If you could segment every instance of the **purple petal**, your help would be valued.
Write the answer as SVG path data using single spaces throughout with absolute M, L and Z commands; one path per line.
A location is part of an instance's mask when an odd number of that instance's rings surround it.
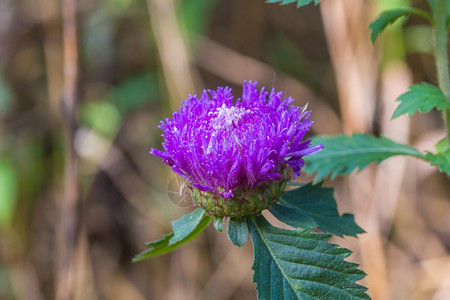
M 226 190 L 228 191 L 220 192 L 218 193 L 224 198 L 230 198 L 234 196 L 232 195 L 234 195 L 232 190 Z
M 323 149 L 323 145 L 320 144 L 315 146 L 307 148 L 306 148 L 302 150 L 289 153 L 288 154 L 287 156 L 294 157 L 302 157 L 304 156 L 313 154 L 318 152 Z
M 293 170 L 294 174 L 293 179 L 294 179 L 299 175 L 300 175 L 301 168 L 304 166 L 304 160 L 302 159 L 289 159 L 287 162 L 290 168 L 291 167 Z
M 149 152 L 150 154 L 160 157 L 164 159 L 170 159 L 170 155 L 166 152 L 158 150 L 159 149 L 152 148 Z
M 194 183 L 193 186 L 202 191 L 207 191 L 205 192 L 212 191 L 214 190 L 214 188 L 208 187 L 208 186 L 197 183 Z

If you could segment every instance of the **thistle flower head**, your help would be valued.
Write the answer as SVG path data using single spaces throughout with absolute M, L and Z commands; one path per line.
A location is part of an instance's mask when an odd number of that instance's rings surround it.
M 283 98 L 283 92 L 276 92 L 273 88 L 269 93 L 263 88 L 258 92 L 256 82 L 244 82 L 242 97 L 234 102 L 230 87 L 220 87 L 216 90 L 205 90 L 201 96 L 191 95 L 182 104 L 179 111 L 174 113 L 172 118 L 167 118 L 160 126 L 163 132 L 163 151 L 151 149 L 150 153 L 162 158 L 164 163 L 172 167 L 173 171 L 187 179 L 190 183 L 194 198 L 201 206 L 216 216 L 240 216 L 262 211 L 276 201 L 281 194 L 288 179 L 286 168 L 292 168 L 295 179 L 304 163 L 302 157 L 320 151 L 322 145 L 310 147 L 310 140 L 302 141 L 313 122 L 309 120 L 310 112 L 290 104 L 294 100 L 290 97 Z

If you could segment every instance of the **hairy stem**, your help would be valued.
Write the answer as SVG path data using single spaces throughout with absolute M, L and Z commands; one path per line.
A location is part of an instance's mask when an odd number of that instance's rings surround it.
M 436 0 L 436 4 L 433 17 L 434 21 L 434 43 L 437 74 L 440 88 L 446 97 L 448 102 L 450 100 L 450 80 L 448 60 L 447 43 L 448 43 L 447 36 L 447 0 Z M 447 135 L 448 139 L 450 143 L 450 109 L 444 109 L 443 114 Z

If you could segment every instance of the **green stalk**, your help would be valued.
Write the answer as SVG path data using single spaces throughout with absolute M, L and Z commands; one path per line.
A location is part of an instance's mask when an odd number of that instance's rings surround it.
M 443 116 L 446 128 L 448 142 L 450 145 L 450 109 L 446 108 L 443 111 Z
M 450 80 L 448 59 L 447 46 L 448 41 L 447 38 L 447 0 L 436 0 L 435 8 L 433 16 L 434 22 L 434 44 L 436 65 L 439 87 L 447 98 L 447 101 L 450 101 Z M 450 109 L 447 108 L 443 110 L 443 115 L 448 139 L 450 143 Z

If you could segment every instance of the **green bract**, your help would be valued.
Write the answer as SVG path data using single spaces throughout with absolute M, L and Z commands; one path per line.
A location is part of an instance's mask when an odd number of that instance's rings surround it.
M 219 192 L 214 192 L 202 191 L 192 186 L 192 196 L 195 203 L 210 214 L 218 218 L 229 217 L 242 217 L 259 213 L 275 204 L 283 193 L 286 186 L 287 181 L 289 178 L 286 168 L 280 180 L 264 182 L 253 188 L 249 188 L 244 185 L 237 188 L 233 191 L 234 196 L 230 198 L 225 198 L 221 196 Z

